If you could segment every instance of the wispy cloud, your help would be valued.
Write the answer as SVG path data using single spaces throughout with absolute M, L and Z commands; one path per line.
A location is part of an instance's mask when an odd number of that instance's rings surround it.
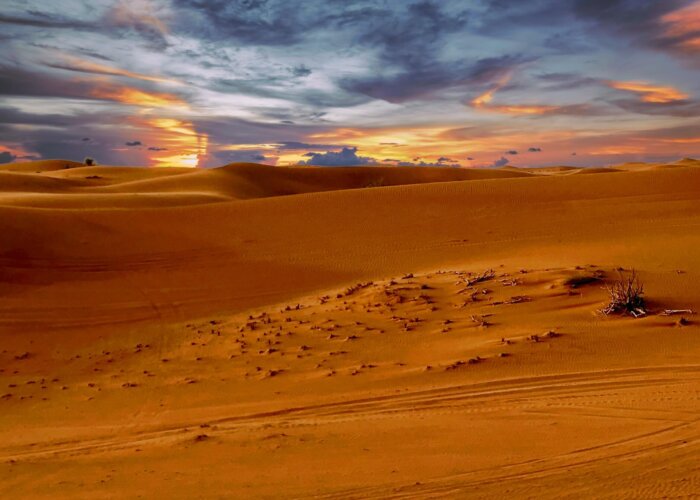
M 106 84 L 97 86 L 91 90 L 89 95 L 94 98 L 108 100 L 130 105 L 133 105 L 150 108 L 168 108 L 170 109 L 179 107 L 186 108 L 188 103 L 173 94 L 165 93 L 147 92 L 136 88 Z
M 648 103 L 659 103 L 663 104 L 676 102 L 686 100 L 689 95 L 671 86 L 662 86 L 644 82 L 632 81 L 609 81 L 609 86 L 615 89 L 622 90 L 634 93 L 640 96 L 641 100 Z

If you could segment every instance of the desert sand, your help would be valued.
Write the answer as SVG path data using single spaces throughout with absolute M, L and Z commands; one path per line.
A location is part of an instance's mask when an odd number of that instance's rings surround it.
M 414 498 L 686 498 L 700 493 L 700 317 L 700 178 L 700 161 L 686 159 L 670 164 L 627 164 L 604 168 L 491 169 L 270 167 L 240 163 L 212 170 L 85 167 L 64 160 L 0 166 L 0 492 L 3 498 Z M 649 314 L 640 318 L 602 314 L 609 284 L 620 270 L 636 270 L 644 285 Z

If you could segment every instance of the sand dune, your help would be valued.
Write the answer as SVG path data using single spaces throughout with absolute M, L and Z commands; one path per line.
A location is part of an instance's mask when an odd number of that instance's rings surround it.
M 47 162 L 37 162 L 36 167 L 25 166 L 17 173 L 0 172 L 0 182 L 9 187 L 4 192 L 22 192 L 23 196 L 2 196 L 0 204 L 10 206 L 69 208 L 126 208 L 185 205 L 228 200 L 247 199 L 327 191 L 438 182 L 511 178 L 527 176 L 526 172 L 511 172 L 495 170 L 471 170 L 447 168 L 428 168 L 350 167 L 330 169 L 305 167 L 272 167 L 254 164 L 234 164 L 211 170 L 196 170 L 179 168 L 149 169 L 122 167 L 100 167 L 64 168 L 64 162 L 58 161 L 53 166 Z M 31 196 L 35 193 L 49 193 L 69 195 L 69 199 L 56 197 Z
M 661 314 L 667 309 L 700 311 L 700 161 L 685 160 L 669 165 L 624 165 L 590 171 L 576 168 L 479 170 L 392 168 L 277 168 L 243 164 L 205 171 L 97 167 L 64 169 L 59 162 L 0 170 L 0 464 L 0 491 L 7 497 L 90 497 L 107 495 L 182 498 L 195 496 L 364 498 L 413 497 L 688 497 L 698 492 L 700 320 L 695 313 Z M 607 297 L 603 285 L 616 278 L 619 267 L 637 270 L 645 285 L 650 314 L 641 319 L 601 315 Z

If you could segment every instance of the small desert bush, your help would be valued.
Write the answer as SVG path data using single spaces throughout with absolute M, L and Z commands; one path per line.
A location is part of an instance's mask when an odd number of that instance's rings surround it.
M 367 188 L 381 187 L 385 185 L 384 178 L 380 177 L 380 178 L 375 179 L 368 182 L 365 186 Z
M 94 166 L 97 164 L 95 160 L 94 159 L 90 157 L 86 157 L 83 162 L 85 166 Z
M 643 296 L 644 293 L 643 286 L 633 269 L 630 274 L 626 275 L 621 271 L 619 273 L 619 279 L 606 286 L 610 297 L 610 302 L 602 311 L 605 315 L 616 314 L 629 314 L 635 317 L 646 316 L 646 308 Z

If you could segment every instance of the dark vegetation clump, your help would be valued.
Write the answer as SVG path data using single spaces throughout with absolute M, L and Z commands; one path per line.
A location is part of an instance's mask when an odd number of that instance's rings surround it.
M 87 166 L 95 166 L 97 165 L 96 161 L 92 158 L 90 157 L 86 157 L 84 160 L 84 165 Z
M 610 297 L 610 302 L 602 311 L 605 315 L 618 314 L 628 314 L 637 317 L 645 316 L 647 313 L 645 302 L 643 296 L 644 293 L 643 286 L 636 274 L 633 269 L 630 274 L 626 275 L 621 271 L 619 271 L 619 279 L 606 286 Z

